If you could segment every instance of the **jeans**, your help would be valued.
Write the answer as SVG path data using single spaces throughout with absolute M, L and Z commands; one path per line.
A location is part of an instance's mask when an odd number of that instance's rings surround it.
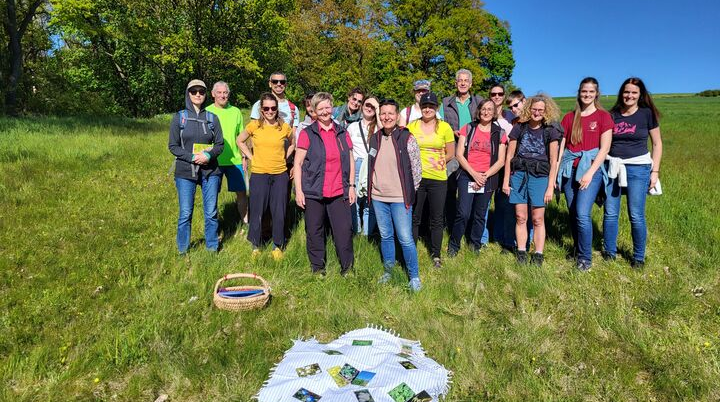
M 577 254 L 578 261 L 592 262 L 592 238 L 593 234 L 592 219 L 592 208 L 598 193 L 603 183 L 602 172 L 599 170 L 594 174 L 588 187 L 583 190 L 579 190 L 579 184 L 575 179 L 576 169 L 573 168 L 570 178 L 564 179 L 562 189 L 565 195 L 569 212 L 570 226 L 574 244 L 574 249 Z
M 285 241 L 285 219 L 288 202 L 287 196 L 289 177 L 287 172 L 276 174 L 265 174 L 255 173 L 251 175 L 249 185 L 250 189 L 249 206 L 249 224 L 248 239 L 254 248 L 260 248 L 262 241 L 262 220 L 265 210 L 269 208 L 272 221 L 272 236 L 275 247 L 279 248 L 283 248 Z
M 403 202 L 391 203 L 373 200 L 373 208 L 374 208 L 381 239 L 380 247 L 386 272 L 390 271 L 395 264 L 395 232 L 401 247 L 410 278 L 410 279 L 419 278 L 419 270 L 417 250 L 412 234 L 412 207 L 406 208 Z
M 468 223 L 470 224 L 470 236 L 469 241 L 473 248 L 479 250 L 482 244 L 483 232 L 486 227 L 486 223 L 487 209 L 492 195 L 492 191 L 481 193 L 468 193 L 468 185 L 472 182 L 470 176 L 464 171 L 458 175 L 458 192 L 457 211 L 450 238 L 449 246 L 449 250 L 456 253 L 460 248 L 460 243 L 463 235 L 466 231 Z
M 638 262 L 644 262 L 647 236 L 647 230 L 645 212 L 646 197 L 650 181 L 651 164 L 644 165 L 626 165 L 627 179 L 627 185 L 626 192 L 629 218 L 631 226 L 631 232 L 633 243 L 633 259 Z M 604 237 L 604 251 L 611 256 L 615 256 L 617 252 L 618 222 L 621 199 L 621 191 L 617 179 L 610 179 L 609 189 L 605 203 L 603 227 Z
M 509 197 L 499 189 L 496 190 L 494 198 L 495 202 L 495 208 L 493 218 L 494 227 L 493 230 L 493 239 L 502 246 L 508 249 L 512 249 L 515 242 L 515 218 L 514 205 L 509 203 Z
M 416 201 L 413 210 L 413 238 L 417 241 L 419 234 L 419 227 L 421 223 L 426 201 L 429 207 L 429 222 L 430 232 L 431 254 L 433 258 L 440 258 L 442 246 L 443 233 L 445 200 L 447 193 L 447 182 L 444 180 L 438 180 L 423 178 L 416 192 Z
M 204 228 L 206 249 L 213 251 L 217 251 L 219 246 L 218 233 L 218 215 L 217 200 L 221 182 L 221 175 L 204 175 L 195 180 L 180 178 L 175 178 L 176 187 L 178 195 L 179 207 L 179 212 L 176 241 L 179 252 L 183 253 L 187 252 L 190 244 L 192 221 L 192 217 L 194 206 L 196 186 L 200 184 L 202 196 L 205 226 Z
M 352 206 L 352 218 L 353 216 L 352 225 L 353 233 L 361 233 L 366 236 L 367 236 L 373 233 L 375 226 L 375 219 L 374 212 L 371 204 L 366 197 L 358 197 L 356 201 Z M 363 159 L 356 159 L 355 164 L 355 184 L 359 183 L 359 172 Z

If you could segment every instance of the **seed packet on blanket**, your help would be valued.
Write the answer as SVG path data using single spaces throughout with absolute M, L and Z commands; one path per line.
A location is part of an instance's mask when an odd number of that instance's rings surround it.
M 359 371 L 359 370 L 348 364 L 345 364 L 340 370 L 339 374 L 345 379 L 349 382 L 353 382 L 351 381 L 358 375 Z
M 323 352 L 329 355 L 342 355 L 343 353 L 339 351 L 335 350 L 331 350 L 329 349 L 327 350 L 323 350 Z
M 305 377 L 314 375 L 322 372 L 322 371 L 318 363 L 314 363 L 303 367 L 296 368 L 296 371 L 299 377 Z
M 393 399 L 394 402 L 408 402 L 415 394 L 409 386 L 403 382 L 388 392 L 389 396 Z
M 375 402 L 368 389 L 363 389 L 358 391 L 354 391 L 355 394 L 358 401 L 359 402 Z
M 335 366 L 330 368 L 329 369 L 328 367 L 327 372 L 332 378 L 338 387 L 343 387 L 349 384 L 350 382 L 346 379 L 340 375 L 341 367 L 339 366 Z
M 353 340 L 352 345 L 355 346 L 371 346 L 372 344 L 372 340 Z
M 352 381 L 351 383 L 355 385 L 363 386 L 367 386 L 367 385 L 370 381 L 376 374 L 373 372 L 365 371 L 361 371 Z
M 408 361 L 400 361 L 399 364 L 403 366 L 405 369 L 409 370 L 413 369 L 417 369 L 417 368 L 412 362 Z
M 310 391 L 304 388 L 300 388 L 293 396 L 295 398 L 301 401 L 306 402 L 315 402 L 321 399 L 321 396 Z
M 410 355 L 413 354 L 412 345 L 406 344 L 402 344 L 401 349 L 401 353 L 408 354 Z
M 432 397 L 425 391 L 421 391 L 421 392 L 412 397 L 409 402 L 432 402 Z

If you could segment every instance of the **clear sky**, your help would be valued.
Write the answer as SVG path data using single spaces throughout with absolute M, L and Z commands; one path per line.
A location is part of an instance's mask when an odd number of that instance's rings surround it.
M 530 0 L 485 0 L 485 9 L 509 23 L 516 63 L 512 80 L 526 95 L 543 91 L 555 96 L 574 96 L 580 80 L 589 75 L 598 79 L 603 94 L 616 94 L 621 83 L 626 77 L 637 76 L 643 80 L 651 93 L 698 92 L 707 89 L 720 89 L 720 0 L 624 0 L 547 0 L 543 2 Z

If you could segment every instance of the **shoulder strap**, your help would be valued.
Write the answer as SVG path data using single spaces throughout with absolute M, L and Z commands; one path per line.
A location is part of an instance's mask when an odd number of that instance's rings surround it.
M 179 116 L 180 138 L 181 146 L 184 150 L 184 140 L 183 136 L 184 130 L 185 129 L 188 117 L 188 114 L 186 109 L 184 109 L 178 112 Z
M 469 148 L 476 131 L 478 124 L 474 121 L 470 123 L 470 129 L 468 133 L 466 133 L 465 146 L 464 155 L 466 160 L 469 154 Z
M 364 131 L 362 127 L 362 120 L 361 120 L 357 122 L 359 127 L 360 133 L 361 138 L 363 142 L 363 144 L 366 150 L 366 152 L 369 152 L 369 146 L 367 140 L 366 140 Z
M 293 124 L 295 120 L 296 109 L 297 109 L 295 104 L 288 100 L 289 107 L 291 112 L 291 117 L 290 126 L 292 127 Z
M 519 151 L 520 145 L 525 134 L 527 128 L 527 124 L 526 122 L 524 123 L 519 123 L 520 125 L 520 132 L 516 142 L 515 155 L 516 157 Z
M 412 105 L 406 108 L 406 127 L 410 122 L 410 117 L 412 110 Z

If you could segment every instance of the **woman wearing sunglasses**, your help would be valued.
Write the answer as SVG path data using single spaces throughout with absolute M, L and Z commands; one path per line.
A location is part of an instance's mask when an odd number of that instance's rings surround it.
M 248 239 L 253 246 L 253 256 L 257 256 L 260 252 L 261 241 L 262 219 L 265 210 L 269 208 L 272 221 L 273 258 L 277 260 L 281 259 L 283 254 L 282 250 L 285 244 L 285 219 L 289 178 L 287 170 L 286 159 L 294 152 L 294 139 L 292 135 L 290 126 L 279 117 L 277 97 L 270 93 L 263 93 L 260 98 L 260 119 L 252 120 L 240 134 L 237 139 L 238 147 L 249 160 L 251 164 L 251 174 L 249 182 L 250 199 L 249 204 L 249 226 Z M 246 143 L 248 139 L 252 140 L 253 148 L 251 152 Z M 286 148 L 287 140 L 291 144 Z
M 318 119 L 300 133 L 294 163 L 295 200 L 298 206 L 305 210 L 306 246 L 312 272 L 324 275 L 326 271 L 326 221 L 330 223 L 337 256 L 340 263 L 340 272 L 343 276 L 352 268 L 354 261 L 352 234 L 351 206 L 356 200 L 355 183 L 355 166 L 353 158 L 353 144 L 346 130 L 332 118 L 333 98 L 329 93 L 321 92 L 314 95 L 311 102 Z
M 223 151 L 224 145 L 222 130 L 217 117 L 203 107 L 206 96 L 206 86 L 203 81 L 195 79 L 189 82 L 185 95 L 185 109 L 174 115 L 170 128 L 168 148 L 175 157 L 175 180 L 179 204 L 179 212 L 176 242 L 180 254 L 186 254 L 190 244 L 192 217 L 196 187 L 201 186 L 205 224 L 205 247 L 215 253 L 219 248 L 217 200 L 221 179 L 221 172 L 218 167 L 217 158 Z
M 355 177 L 356 191 L 358 196 L 357 201 L 353 206 L 353 231 L 357 233 L 361 233 L 367 236 L 373 233 L 375 225 L 375 218 L 370 205 L 367 201 L 367 190 L 366 186 L 367 180 L 361 180 L 360 171 L 363 170 L 363 165 L 367 163 L 367 159 L 369 148 L 369 142 L 370 136 L 378 129 L 378 114 L 379 102 L 373 95 L 366 98 L 361 109 L 362 111 L 362 120 L 348 124 L 347 130 L 353 143 L 353 153 L 355 160 Z M 365 165 L 365 173 L 368 167 Z

